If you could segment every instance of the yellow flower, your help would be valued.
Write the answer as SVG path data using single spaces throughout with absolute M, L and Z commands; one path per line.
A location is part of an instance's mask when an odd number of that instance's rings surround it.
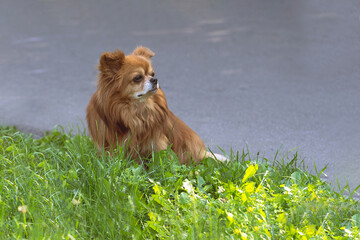
M 258 231 L 259 229 L 258 225 L 257 227 L 256 225 L 254 228 L 254 231 Z
M 148 215 L 151 221 L 152 221 L 156 222 L 156 218 L 154 213 L 153 212 L 149 212 Z
M 248 198 L 247 197 L 245 193 L 242 193 L 241 196 L 241 200 L 244 202 L 246 202 Z
M 255 165 L 251 165 L 246 169 L 245 174 L 242 180 L 243 183 L 248 179 L 253 176 L 254 176 L 257 170 L 258 170 L 258 166 L 256 163 Z
M 313 237 L 316 232 L 316 230 L 315 225 L 308 225 L 310 226 L 306 226 L 305 231 L 306 235 L 310 236 L 311 237 L 312 235 Z
M 244 189 L 246 193 L 253 193 L 255 189 L 255 182 L 248 182 L 250 183 L 246 183 L 244 186 Z
M 286 223 L 287 221 L 285 213 L 282 213 L 278 215 L 277 220 L 278 222 L 282 223 Z
M 234 232 L 236 234 L 240 234 L 242 232 L 238 229 L 235 229 Z
M 232 223 L 235 221 L 233 214 L 229 212 L 226 212 L 227 218 L 231 224 Z
M 254 208 L 253 210 L 253 207 L 248 207 L 248 211 L 251 212 L 253 212 Z
M 161 194 L 160 187 L 157 185 L 156 184 L 153 188 L 155 193 L 156 194 L 160 195 Z

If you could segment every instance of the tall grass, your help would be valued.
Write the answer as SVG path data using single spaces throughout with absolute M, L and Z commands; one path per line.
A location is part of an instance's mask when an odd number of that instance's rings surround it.
M 98 153 L 90 139 L 84 134 L 71 135 L 55 130 L 40 139 L 35 139 L 12 128 L 1 127 L 0 135 L 0 239 L 177 239 L 339 239 L 359 239 L 360 227 L 360 204 L 355 200 L 333 191 L 330 185 L 320 179 L 321 171 L 314 175 L 307 172 L 297 154 L 288 153 L 282 156 L 276 156 L 275 161 L 269 161 L 265 158 L 251 158 L 247 152 L 230 153 L 231 162 L 227 163 L 218 162 L 210 158 L 197 165 L 181 166 L 171 149 L 155 153 L 151 159 L 146 159 L 146 167 L 137 164 L 133 161 L 124 157 L 121 145 L 111 157 L 107 152 Z

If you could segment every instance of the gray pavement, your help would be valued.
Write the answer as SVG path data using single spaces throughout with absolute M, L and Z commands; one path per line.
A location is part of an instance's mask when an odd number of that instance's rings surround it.
M 360 37 L 359 1 L 355 0 L 231 0 L 227 1 L 211 0 L 187 1 L 166 0 L 119 1 L 115 0 L 102 1 L 92 0 L 81 1 L 15 0 L 1 2 L 0 13 L 0 125 L 17 125 L 22 130 L 38 134 L 50 130 L 57 124 L 65 126 L 75 125 L 84 121 L 86 105 L 96 86 L 96 64 L 101 53 L 119 48 L 128 54 L 138 45 L 147 46 L 156 53 L 153 61 L 158 79 L 167 97 L 170 108 L 202 137 L 206 145 L 215 150 L 217 145 L 229 152 L 230 148 L 241 151 L 247 146 L 252 154 L 260 153 L 271 160 L 279 147 L 283 153 L 295 147 L 311 167 L 314 161 L 320 169 L 327 165 L 327 179 L 335 185 L 337 177 L 343 187 L 347 180 L 352 188 L 360 184 Z

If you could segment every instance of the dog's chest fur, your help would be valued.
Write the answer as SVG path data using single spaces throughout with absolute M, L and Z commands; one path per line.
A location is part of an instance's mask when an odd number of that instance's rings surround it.
M 166 119 L 167 117 L 166 111 L 163 111 L 162 107 L 150 98 L 146 101 L 137 103 L 129 105 L 129 113 L 131 117 L 129 124 L 129 131 L 127 137 L 132 138 L 131 142 L 135 145 L 143 152 L 152 152 L 153 150 L 158 151 L 166 148 L 168 143 L 168 139 L 165 133 L 164 129 L 167 123 Z

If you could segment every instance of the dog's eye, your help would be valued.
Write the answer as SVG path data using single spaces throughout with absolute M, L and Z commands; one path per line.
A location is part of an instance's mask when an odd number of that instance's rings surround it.
M 137 82 L 141 82 L 143 77 L 141 76 L 143 75 L 138 75 L 132 79 L 134 80 L 132 81 Z

